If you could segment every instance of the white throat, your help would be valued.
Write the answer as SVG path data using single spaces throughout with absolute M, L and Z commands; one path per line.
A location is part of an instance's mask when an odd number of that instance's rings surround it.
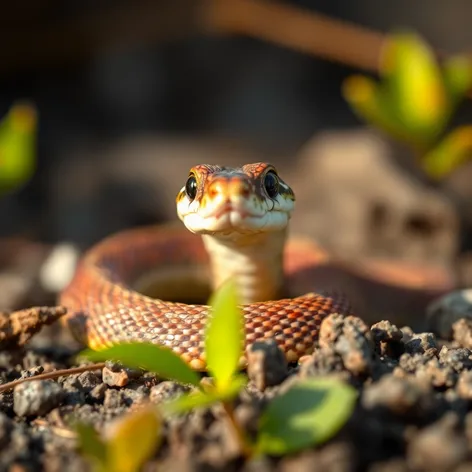
M 283 250 L 287 232 L 285 229 L 277 232 L 263 232 L 254 234 L 229 237 L 209 235 L 202 235 L 204 244 L 209 254 L 212 273 L 213 289 L 217 288 L 230 277 L 235 277 L 242 303 L 245 304 L 276 299 L 280 297 L 283 284 Z

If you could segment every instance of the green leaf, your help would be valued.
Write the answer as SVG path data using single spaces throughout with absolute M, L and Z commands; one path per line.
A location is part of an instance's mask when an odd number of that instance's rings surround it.
M 27 182 L 33 174 L 36 166 L 36 147 L 37 115 L 36 110 L 32 105 L 25 103 L 16 103 L 10 109 L 8 113 L 0 123 L 0 192 L 5 193 L 15 189 Z
M 197 391 L 181 397 L 175 400 L 165 403 L 162 408 L 164 412 L 171 414 L 186 412 L 194 408 L 198 408 L 208 406 L 221 401 L 230 401 L 235 398 L 243 387 L 247 382 L 247 379 L 243 376 L 237 376 L 231 380 L 231 383 L 223 390 L 212 390 L 204 392 L 200 391 Z
M 345 423 L 352 413 L 357 397 L 357 391 L 350 386 L 339 381 L 327 378 L 315 378 L 296 384 L 285 393 L 271 401 L 261 418 L 256 450 L 260 453 L 279 455 L 290 453 L 325 441 L 332 437 Z
M 355 113 L 367 122 L 375 126 L 395 138 L 404 142 L 415 142 L 415 137 L 409 128 L 405 126 L 403 122 L 398 120 L 395 114 L 393 113 L 387 97 L 383 88 L 372 79 L 368 77 L 360 75 L 354 75 L 347 78 L 343 83 L 342 89 L 343 95 Z
M 107 463 L 107 446 L 97 433 L 93 426 L 83 423 L 77 423 L 75 427 L 78 435 L 79 443 L 79 447 L 84 456 L 88 458 L 96 466 L 96 470 L 105 470 Z
M 122 343 L 99 351 L 85 350 L 79 355 L 93 361 L 116 360 L 130 367 L 141 368 L 155 373 L 162 378 L 171 379 L 178 382 L 199 386 L 200 380 L 198 374 L 191 369 L 180 357 L 171 350 L 165 347 L 149 343 L 132 342 L 134 343 Z
M 244 336 L 244 330 L 243 317 L 239 305 L 236 285 L 234 280 L 229 280 L 220 287 L 213 295 L 209 303 L 211 307 L 211 314 L 207 322 L 205 341 L 205 352 L 208 369 L 212 374 L 215 379 L 216 388 L 223 390 L 228 387 L 234 374 L 237 370 L 242 353 Z
M 386 41 L 381 58 L 381 70 L 386 91 L 390 98 L 390 103 L 395 106 L 398 120 L 405 123 L 418 140 L 425 144 L 430 143 L 443 130 L 450 113 L 450 106 L 444 85 L 441 69 L 431 48 L 420 36 L 413 33 L 406 32 L 391 35 Z
M 108 467 L 110 471 L 117 472 L 138 472 L 145 461 L 149 459 L 156 450 L 160 442 L 161 434 L 161 420 L 156 408 L 151 406 L 132 412 L 119 419 L 116 423 L 112 425 L 112 433 L 108 441 L 109 457 Z
M 472 125 L 464 125 L 452 131 L 440 142 L 432 149 L 421 157 L 420 164 L 426 174 L 430 177 L 437 180 L 445 177 L 467 161 L 472 159 Z
M 466 93 L 472 86 L 472 59 L 468 56 L 457 55 L 446 59 L 443 64 L 443 75 L 445 86 L 454 105 L 458 103 L 462 100 Z

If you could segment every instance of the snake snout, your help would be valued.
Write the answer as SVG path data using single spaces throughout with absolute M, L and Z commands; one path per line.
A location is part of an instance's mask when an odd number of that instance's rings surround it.
M 230 178 L 219 178 L 212 181 L 208 188 L 208 196 L 212 199 L 221 198 L 229 201 L 234 198 L 240 198 L 238 197 L 248 198 L 251 193 L 252 187 L 250 183 L 247 179 L 239 177 L 232 177 Z

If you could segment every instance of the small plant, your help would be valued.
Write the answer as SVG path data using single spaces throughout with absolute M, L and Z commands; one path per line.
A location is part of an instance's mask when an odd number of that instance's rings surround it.
M 0 195 L 5 194 L 16 189 L 28 181 L 34 173 L 36 154 L 35 150 L 36 140 L 37 118 L 35 108 L 31 105 L 23 103 L 18 103 L 13 105 L 7 114 L 0 123 Z
M 352 387 L 336 380 L 316 378 L 296 383 L 289 390 L 272 401 L 260 419 L 258 436 L 254 442 L 250 441 L 235 418 L 232 401 L 247 383 L 247 378 L 238 372 L 244 346 L 244 330 L 243 317 L 238 305 L 237 291 L 234 282 L 228 282 L 219 289 L 210 300 L 211 312 L 206 329 L 205 344 L 205 355 L 209 372 L 213 378 L 213 383 L 200 383 L 200 377 L 185 362 L 168 348 L 147 343 L 125 343 L 99 351 L 86 350 L 82 355 L 93 361 L 113 359 L 131 367 L 139 367 L 155 373 L 161 377 L 193 385 L 197 390 L 158 407 L 162 414 L 179 414 L 195 408 L 221 402 L 238 439 L 243 453 L 248 457 L 260 454 L 278 455 L 296 451 L 314 444 L 321 443 L 336 433 L 349 417 L 356 401 L 357 393 Z M 146 434 L 141 427 L 137 435 Z
M 100 437 L 92 426 L 79 423 L 76 428 L 79 437 L 80 449 L 93 465 L 95 472 L 138 472 L 144 462 L 150 458 L 159 445 L 161 434 L 161 419 L 156 407 L 148 406 L 137 411 L 130 413 L 110 424 L 109 432 L 105 440 Z
M 446 176 L 472 156 L 472 125 L 461 126 L 446 134 L 447 128 L 454 113 L 472 84 L 472 59 L 466 56 L 453 56 L 439 64 L 431 48 L 418 35 L 411 33 L 397 33 L 387 39 L 382 53 L 379 67 L 381 78 L 381 82 L 375 82 L 372 78 L 361 75 L 357 75 L 347 78 L 343 85 L 344 96 L 355 112 L 367 122 L 410 146 L 424 172 L 432 179 L 440 179 Z

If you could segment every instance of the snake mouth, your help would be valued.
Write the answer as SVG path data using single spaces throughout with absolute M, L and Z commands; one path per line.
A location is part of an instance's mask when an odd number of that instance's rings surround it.
M 208 217 L 213 218 L 217 220 L 221 219 L 224 216 L 229 215 L 233 213 L 237 215 L 240 219 L 253 218 L 260 218 L 264 215 L 259 215 L 251 212 L 242 208 L 235 206 L 230 203 L 226 203 L 209 214 Z

